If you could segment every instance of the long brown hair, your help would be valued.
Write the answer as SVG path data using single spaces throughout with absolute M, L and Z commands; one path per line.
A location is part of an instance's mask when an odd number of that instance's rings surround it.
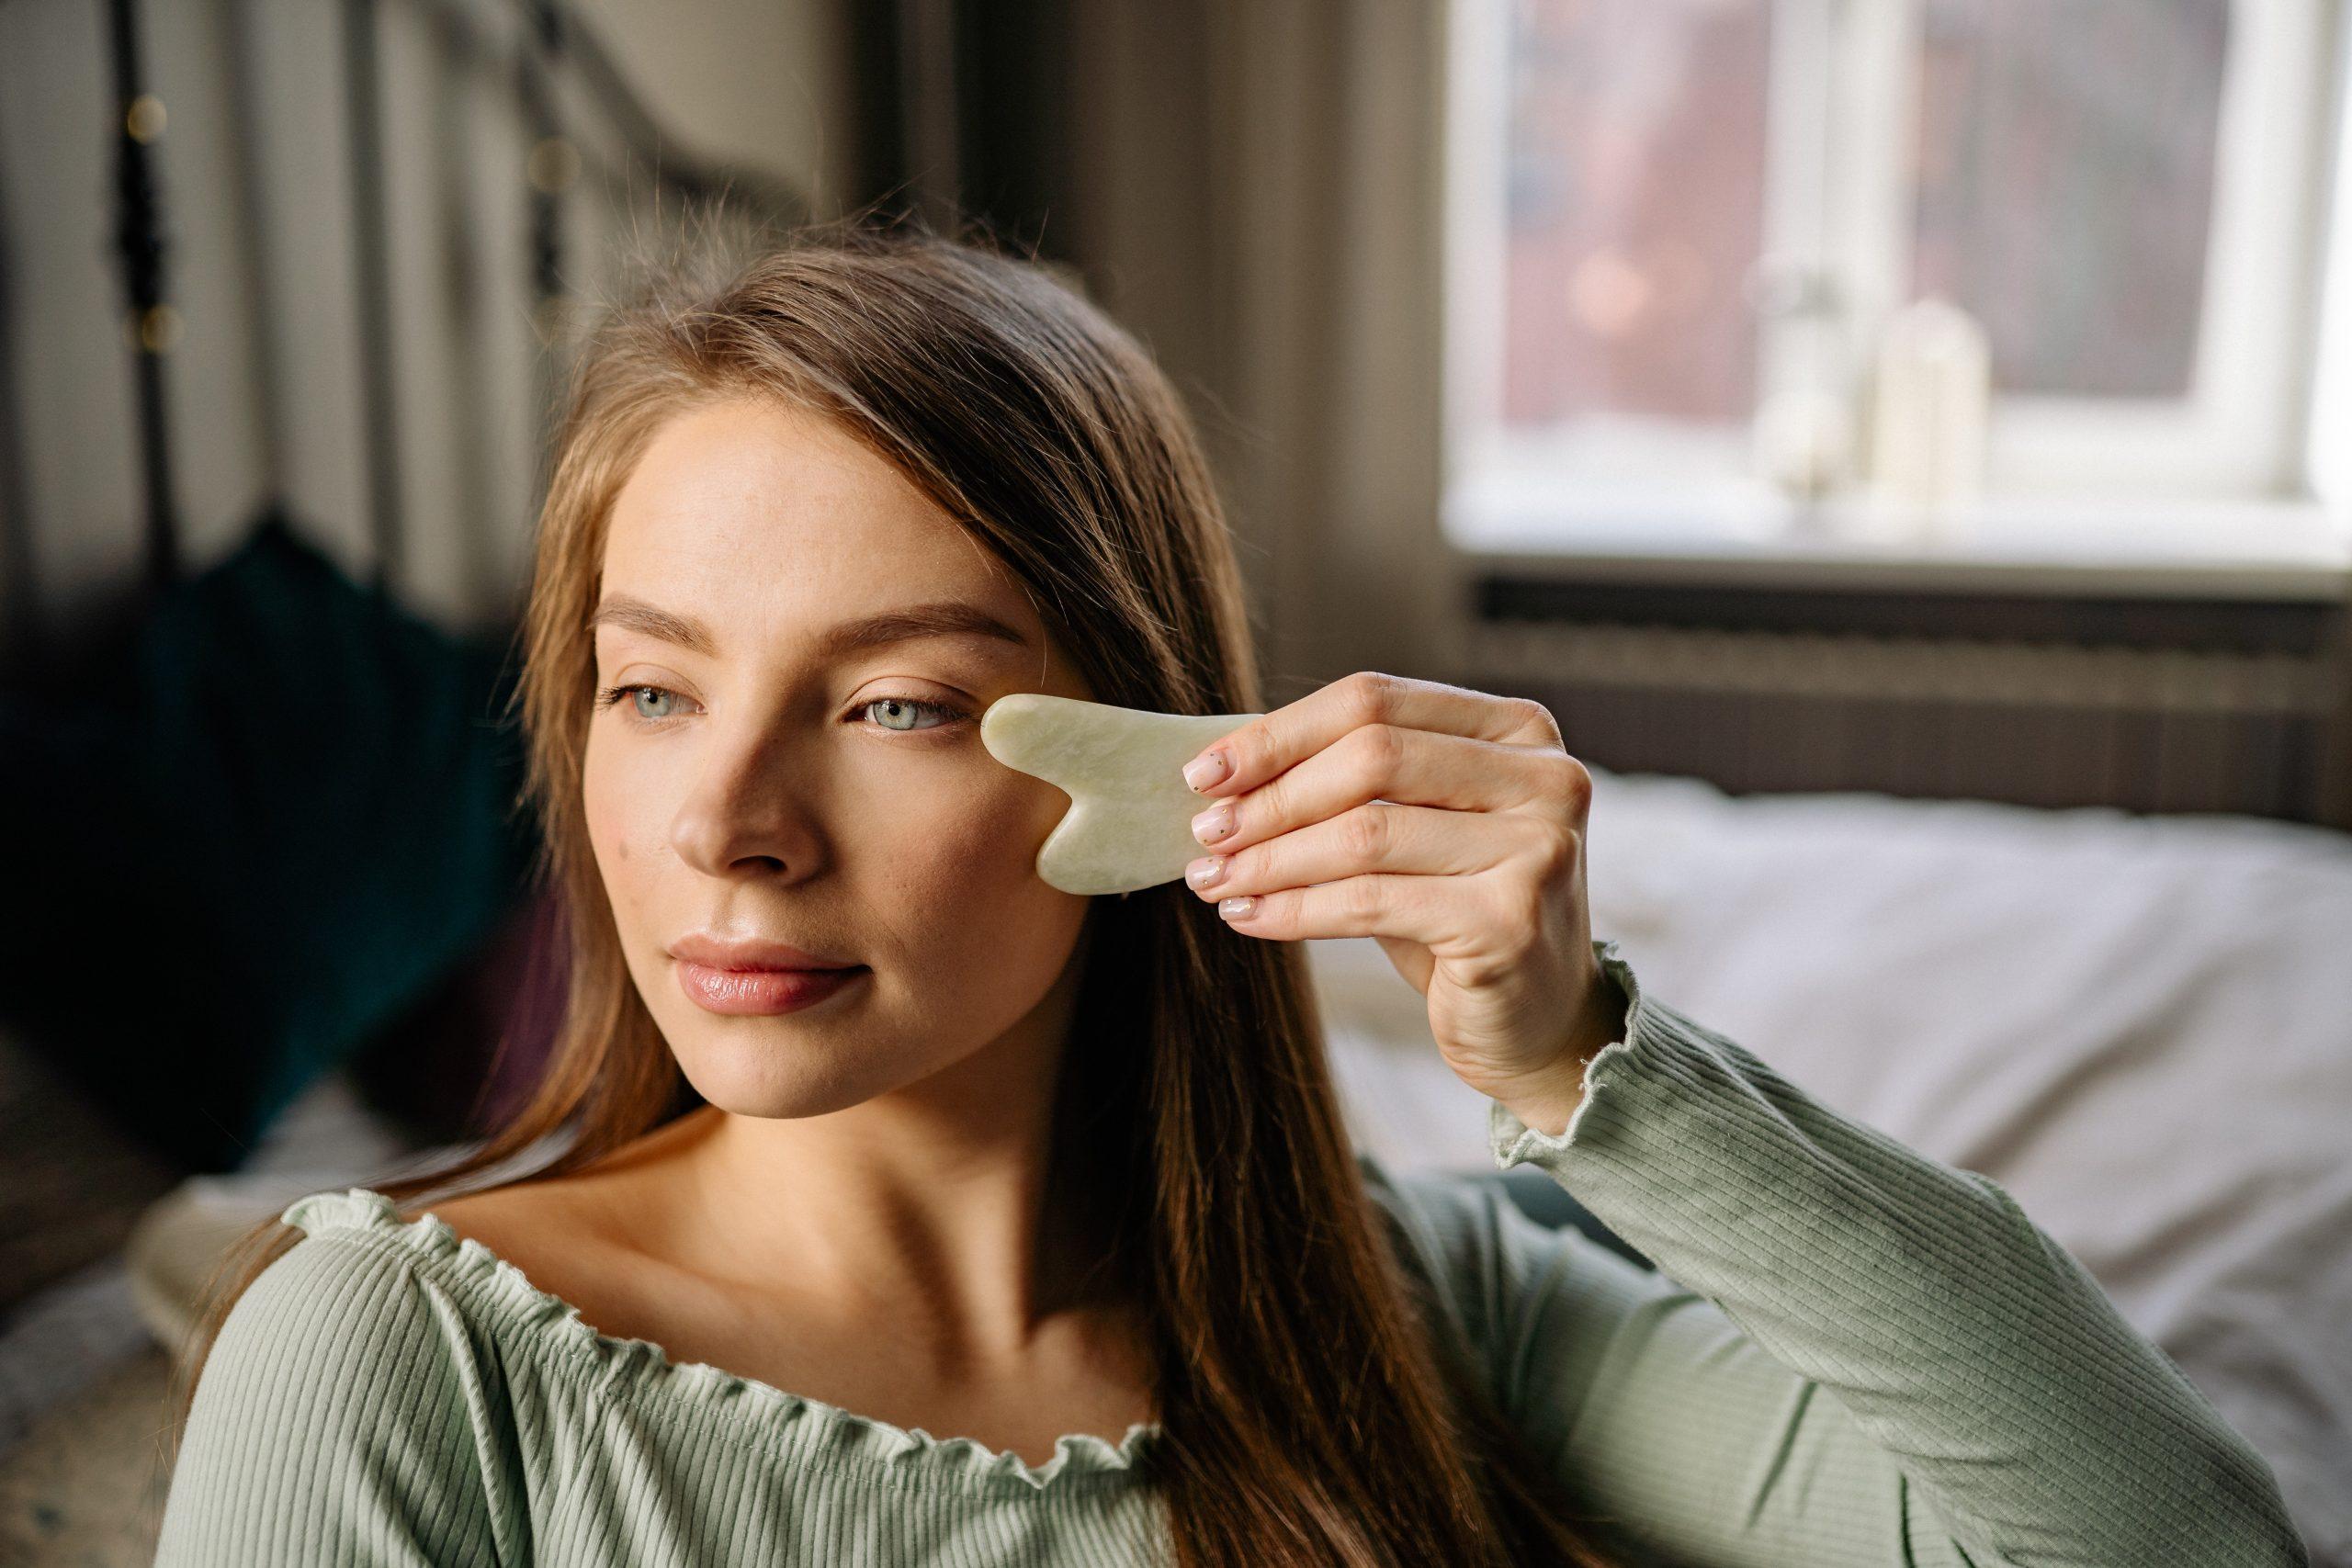
M 594 666 L 585 623 L 598 592 L 605 532 L 614 497 L 658 424 L 685 407 L 723 398 L 778 398 L 827 413 L 899 468 L 1013 570 L 1102 702 L 1194 715 L 1261 708 L 1244 597 L 1230 538 L 1190 419 L 1151 357 L 1105 315 L 1035 265 L 983 243 L 852 222 L 792 236 L 711 288 L 667 268 L 591 333 L 572 378 L 539 526 L 517 700 L 530 747 L 528 795 L 545 829 L 541 873 L 561 901 L 571 958 L 568 1004 L 547 1070 L 526 1106 L 452 1166 L 379 1184 L 394 1201 L 459 1186 L 571 1126 L 570 1144 L 526 1180 L 586 1167 L 699 1103 L 633 986 L 582 817 L 580 784 Z M 1181 1564 L 1601 1562 L 1559 1488 L 1518 1441 L 1442 1321 L 1357 1166 L 1334 1093 L 1301 944 L 1237 939 L 1179 882 L 1094 902 L 1072 1038 L 1123 1046 L 1068 1054 L 1054 1113 L 1053 1201 L 1089 1204 L 1110 1274 L 1146 1324 L 1164 1441 L 1153 1451 Z M 237 1294 L 298 1236 L 272 1219 L 246 1238 L 254 1261 L 203 1309 L 174 1393 L 175 1441 L 209 1348 Z

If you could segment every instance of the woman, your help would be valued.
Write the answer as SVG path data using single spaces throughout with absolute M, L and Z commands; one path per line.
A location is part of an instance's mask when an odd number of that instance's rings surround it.
M 553 1064 L 528 1111 L 453 1170 L 300 1200 L 210 1343 L 169 1495 L 158 1562 L 1194 1563 L 2295 1563 L 2303 1560 L 2266 1465 L 1998 1188 L 1838 1117 L 1735 1044 L 1660 1003 L 1589 929 L 1582 857 L 1588 777 L 1535 704 L 1366 673 L 1244 726 L 1203 755 L 1204 875 L 1114 899 L 1060 894 L 1031 864 L 1068 798 L 985 752 L 976 720 L 997 696 L 1027 690 L 1176 713 L 1259 708 L 1235 558 L 1187 419 L 1148 357 L 1108 320 L 1031 266 L 970 247 L 850 231 L 771 254 L 718 291 L 617 313 L 582 362 L 541 525 L 523 702 L 549 860 L 571 918 L 572 990 Z M 1661 1266 L 1657 1273 L 1530 1221 L 1475 1179 L 1392 1174 L 1351 1152 L 1322 1052 L 1300 940 L 1373 934 L 1426 998 L 1438 1049 L 1490 1102 L 1493 1160 L 1544 1168 Z M 529 1179 L 489 1177 L 558 1132 L 571 1141 Z M 401 1201 L 473 1187 L 418 1214 Z

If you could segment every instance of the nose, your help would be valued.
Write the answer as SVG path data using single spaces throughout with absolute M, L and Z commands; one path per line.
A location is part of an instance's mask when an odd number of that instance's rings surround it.
M 755 727 L 748 733 L 713 735 L 694 784 L 677 808 L 671 829 L 672 847 L 684 863 L 715 877 L 788 873 L 795 880 L 813 874 L 824 852 L 822 836 L 806 797 L 810 771 L 793 765 L 787 748 L 772 730 Z

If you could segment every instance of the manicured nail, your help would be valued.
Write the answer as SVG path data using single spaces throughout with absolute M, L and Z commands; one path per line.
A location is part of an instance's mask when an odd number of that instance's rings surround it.
M 1212 843 L 1234 832 L 1236 824 L 1234 805 L 1229 799 L 1220 801 L 1193 818 L 1191 825 L 1194 837 L 1204 844 Z
M 1182 773 L 1189 786 L 1197 793 L 1207 789 L 1227 777 L 1230 772 L 1230 762 L 1224 750 L 1211 750 L 1196 757 L 1184 766 Z
M 1257 902 L 1255 896 L 1241 896 L 1220 900 L 1217 908 L 1220 917 L 1228 919 L 1245 918 L 1254 912 Z
M 1222 879 L 1227 866 L 1227 856 L 1214 855 L 1190 863 L 1186 874 L 1189 884 L 1196 889 L 1205 889 Z

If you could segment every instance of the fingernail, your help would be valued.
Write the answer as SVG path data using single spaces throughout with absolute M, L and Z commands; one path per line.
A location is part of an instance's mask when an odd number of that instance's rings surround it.
M 1220 854 L 1192 862 L 1187 867 L 1186 875 L 1191 886 L 1197 889 L 1204 889 L 1215 885 L 1224 875 L 1227 858 Z
M 1228 919 L 1245 918 L 1254 912 L 1257 902 L 1255 896 L 1241 896 L 1220 900 L 1217 908 L 1220 917 Z
M 1235 809 L 1231 800 L 1223 800 L 1196 816 L 1192 822 L 1192 830 L 1198 840 L 1204 844 L 1211 843 L 1231 833 L 1235 828 Z
M 1213 786 L 1229 775 L 1230 770 L 1229 759 L 1222 750 L 1211 750 L 1196 757 L 1183 767 L 1182 773 L 1189 786 L 1197 793 Z

